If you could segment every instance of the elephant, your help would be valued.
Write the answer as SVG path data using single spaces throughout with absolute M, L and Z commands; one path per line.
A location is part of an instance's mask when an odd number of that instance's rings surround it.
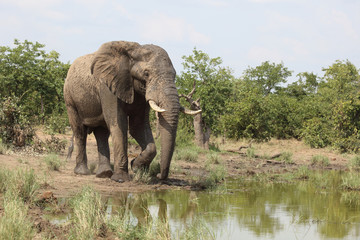
M 160 172 L 157 176 L 161 181 L 168 178 L 171 159 L 174 151 L 179 111 L 184 111 L 190 114 L 196 114 L 197 112 L 186 111 L 179 103 L 179 97 L 175 83 L 176 72 L 166 51 L 161 47 L 149 44 L 141 45 L 135 42 L 118 41 L 104 43 L 96 52 L 78 58 L 74 61 L 69 70 L 64 85 L 64 98 L 70 124 L 77 149 L 76 158 L 75 174 L 85 175 L 90 174 L 87 164 L 86 145 L 87 134 L 94 133 L 96 139 L 99 158 L 96 176 L 111 179 L 118 182 L 129 181 L 127 148 L 128 131 L 141 147 L 141 152 L 138 157 L 131 161 L 130 165 L 133 170 L 148 168 L 157 153 L 154 140 L 150 126 L 149 115 L 150 107 L 159 113 L 161 143 Z M 111 134 L 114 156 L 114 171 L 110 164 L 110 153 L 108 139 Z M 74 144 L 72 143 L 67 156 L 71 156 Z

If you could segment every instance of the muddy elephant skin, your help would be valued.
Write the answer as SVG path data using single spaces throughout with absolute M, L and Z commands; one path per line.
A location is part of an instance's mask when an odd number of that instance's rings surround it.
M 147 168 L 156 155 L 156 148 L 150 127 L 149 118 L 150 103 L 159 113 L 161 141 L 160 180 L 168 177 L 170 164 L 174 149 L 179 112 L 180 108 L 179 99 L 175 84 L 175 70 L 167 53 L 164 49 L 154 45 L 141 45 L 134 42 L 116 41 L 103 44 L 95 53 L 80 57 L 74 61 L 69 70 L 64 86 L 64 96 L 70 124 L 74 134 L 76 150 L 76 166 L 74 170 L 75 174 L 90 174 L 87 164 L 86 145 L 87 134 L 93 132 L 96 138 L 99 157 L 98 168 L 96 173 L 97 177 L 110 177 L 115 181 L 121 182 L 129 180 L 128 170 L 127 143 L 128 128 L 131 135 L 141 147 L 142 151 L 140 155 L 131 162 L 132 169 Z M 110 165 L 110 153 L 108 139 L 111 134 L 113 144 L 114 170 L 113 172 Z M 71 157 L 72 148 L 68 149 Z

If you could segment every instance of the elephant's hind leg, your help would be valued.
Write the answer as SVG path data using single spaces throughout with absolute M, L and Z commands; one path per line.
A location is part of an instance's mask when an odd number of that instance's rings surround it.
M 67 106 L 68 116 L 69 116 L 69 120 L 75 139 L 75 144 L 77 148 L 76 161 L 76 166 L 74 170 L 75 175 L 76 174 L 87 175 L 91 174 L 90 170 L 88 169 L 87 162 L 86 147 L 87 131 L 87 127 L 82 124 L 79 119 L 77 111 L 72 107 L 71 106 Z
M 105 178 L 110 178 L 113 174 L 110 163 L 110 152 L 109 147 L 108 140 L 110 133 L 108 129 L 103 127 L 98 127 L 94 129 L 94 134 L 96 138 L 99 157 L 98 168 L 96 173 L 96 177 Z

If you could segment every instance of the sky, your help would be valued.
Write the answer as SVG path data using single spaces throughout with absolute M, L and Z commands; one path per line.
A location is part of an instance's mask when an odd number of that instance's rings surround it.
M 184 0 L 178 1 L 164 0 L 15 0 L 0 0 L 0 46 L 13 46 L 14 39 L 25 40 L 45 44 L 47 51 L 54 50 L 61 54 L 60 61 L 72 63 L 77 57 L 96 51 L 102 43 L 118 40 L 134 41 L 143 44 L 156 44 L 167 51 L 178 74 L 183 70 L 182 57 L 190 55 L 195 47 L 213 58 L 220 57 L 223 61 L 223 66 L 232 69 L 235 77 L 240 77 L 247 68 L 259 66 L 264 61 L 282 63 L 295 75 L 301 72 L 314 72 L 320 76 L 324 75 L 322 69 L 330 66 L 337 60 L 348 60 L 360 69 L 360 0 Z

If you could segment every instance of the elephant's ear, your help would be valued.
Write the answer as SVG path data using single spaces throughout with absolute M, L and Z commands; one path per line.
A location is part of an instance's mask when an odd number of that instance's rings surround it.
M 133 79 L 130 73 L 132 59 L 131 54 L 140 46 L 138 43 L 130 42 L 118 41 L 116 42 L 111 42 L 103 44 L 95 54 L 94 60 L 91 65 L 91 74 L 102 82 L 109 87 L 110 91 L 120 99 L 125 102 L 130 104 L 133 103 L 134 97 L 134 92 Z

